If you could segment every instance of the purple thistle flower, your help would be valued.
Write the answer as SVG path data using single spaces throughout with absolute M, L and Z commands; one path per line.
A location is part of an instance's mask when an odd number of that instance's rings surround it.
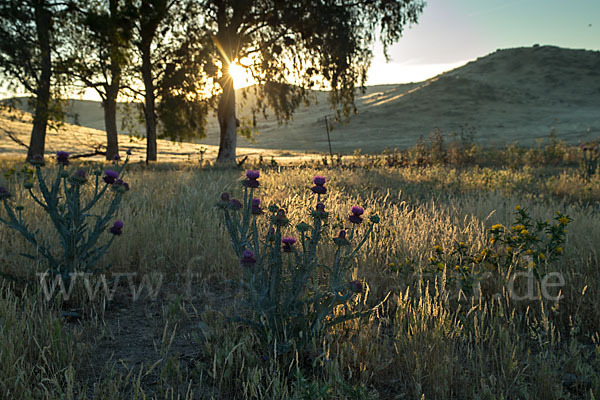
M 353 280 L 349 282 L 348 283 L 351 291 L 352 291 L 355 293 L 363 293 L 363 286 L 361 281 L 359 280 Z
M 254 254 L 252 251 L 248 250 L 244 250 L 242 254 L 242 256 L 240 260 L 240 263 L 242 267 L 250 267 L 254 266 L 255 263 L 256 265 L 256 259 L 254 258 Z
M 113 225 L 110 229 L 109 232 L 114 235 L 117 236 L 118 236 L 122 234 L 122 230 L 124 226 L 124 224 L 122 221 L 118 220 L 116 220 Z
M 259 178 L 260 174 L 258 170 L 248 170 L 246 173 L 246 179 L 242 182 L 243 186 L 247 187 L 248 188 L 257 188 L 259 187 L 259 183 L 257 179 Z
M 317 202 L 316 206 L 316 210 L 321 212 L 325 211 L 325 207 L 324 203 L 320 202 Z
M 338 238 L 343 239 L 347 238 L 346 237 L 346 231 L 344 230 L 340 230 L 338 234 Z
M 322 186 L 325 184 L 326 180 L 326 178 L 322 176 L 315 176 L 313 179 L 313 183 L 318 186 Z
M 260 172 L 257 170 L 248 170 L 246 173 L 246 177 L 249 179 L 254 180 L 258 179 L 260 175 Z
M 293 251 L 292 248 L 292 244 L 293 246 L 296 242 L 296 239 L 293 237 L 283 237 L 282 239 L 283 247 L 283 251 L 287 253 L 291 253 Z
M 240 201 L 236 199 L 231 199 L 229 203 L 229 207 L 234 210 L 240 210 L 242 207 L 242 205 Z
M 348 218 L 348 219 L 351 223 L 358 224 L 362 223 L 363 219 L 362 220 L 361 216 L 364 212 L 363 208 L 359 206 L 353 206 L 351 210 L 352 214 Z
M 120 161 L 120 159 L 121 159 L 119 154 L 118 153 L 113 156 L 113 161 Z
M 313 184 L 314 182 L 315 186 L 311 188 L 312 192 L 316 194 L 326 194 L 327 190 L 324 186 L 325 182 L 326 182 L 326 178 L 322 176 L 315 176 L 313 179 Z
M 297 240 L 293 237 L 283 237 L 282 239 L 282 243 L 291 245 L 295 244 Z
M 225 192 L 221 194 L 221 201 L 225 202 L 229 202 L 230 200 L 230 194 L 227 192 Z
M 57 159 L 58 163 L 59 163 L 65 166 L 69 165 L 69 159 L 70 155 L 68 152 L 62 151 L 58 151 L 56 154 Z
M 126 155 L 128 156 L 132 155 L 132 151 L 133 150 L 129 149 L 126 151 Z
M 75 175 L 81 178 L 86 178 L 86 174 L 85 170 L 81 169 L 80 169 L 75 172 Z
M 115 171 L 110 169 L 107 169 L 104 171 L 105 175 L 103 178 L 104 182 L 108 184 L 112 184 L 115 183 L 116 179 L 118 179 L 119 175 L 119 173 Z
M 364 213 L 364 209 L 362 207 L 358 206 L 353 206 L 351 210 L 352 214 L 357 215 L 355 216 L 360 216 Z
M 263 214 L 263 211 L 260 206 L 261 201 L 257 198 L 253 198 L 251 204 L 251 213 L 255 215 L 259 215 Z

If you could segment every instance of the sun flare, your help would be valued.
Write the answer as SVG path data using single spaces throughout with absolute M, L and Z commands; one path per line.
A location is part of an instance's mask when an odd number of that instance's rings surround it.
M 229 75 L 232 77 L 235 89 L 238 89 L 252 85 L 254 81 L 247 68 L 237 63 L 232 63 L 229 67 Z

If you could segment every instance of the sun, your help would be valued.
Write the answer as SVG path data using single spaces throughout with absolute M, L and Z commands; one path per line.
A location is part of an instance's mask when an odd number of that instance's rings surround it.
M 239 89 L 254 84 L 254 81 L 247 68 L 237 63 L 232 63 L 229 67 L 229 75 L 232 77 L 235 89 Z

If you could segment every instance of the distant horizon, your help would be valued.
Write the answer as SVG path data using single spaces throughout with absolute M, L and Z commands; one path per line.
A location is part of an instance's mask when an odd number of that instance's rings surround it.
M 372 77 L 368 79 L 365 87 L 386 86 L 390 86 L 424 82 L 437 76 L 461 67 L 480 58 L 485 57 L 500 50 L 505 50 L 521 48 L 531 48 L 535 46 L 544 47 L 555 47 L 569 50 L 600 51 L 600 48 L 594 49 L 561 46 L 554 44 L 547 44 L 535 43 L 530 45 L 497 48 L 486 53 L 467 59 L 451 63 L 425 64 L 420 65 L 412 64 L 408 61 L 403 63 L 391 63 L 378 64 L 369 70 L 369 76 L 378 74 L 389 77 L 393 73 L 395 75 L 410 76 L 414 79 L 403 81 L 392 81 L 388 82 Z M 83 96 L 72 96 L 64 98 L 66 100 L 76 100 L 100 102 L 101 98 L 93 90 L 88 88 Z M 20 98 L 33 97 L 25 91 L 10 93 L 4 90 L 0 89 L 0 101 L 8 100 L 14 98 Z M 253 86 L 253 84 L 235 89 L 237 90 Z

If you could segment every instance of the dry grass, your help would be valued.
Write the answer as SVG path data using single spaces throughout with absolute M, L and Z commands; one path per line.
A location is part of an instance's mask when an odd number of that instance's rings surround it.
M 600 216 L 595 202 L 599 185 L 595 180 L 575 185 L 577 174 L 572 170 L 540 176 L 537 169 L 516 171 L 499 168 L 358 168 L 348 169 L 278 168 L 262 170 L 260 196 L 265 205 L 275 203 L 288 208 L 292 226 L 306 218 L 315 199 L 308 189 L 312 176 L 320 174 L 328 177 L 327 205 L 332 233 L 354 204 L 364 206 L 367 214 L 378 213 L 383 220 L 356 261 L 359 276 L 368 282 L 370 292 L 360 300 L 373 305 L 391 294 L 376 316 L 339 327 L 320 342 L 311 368 L 282 364 L 257 352 L 256 339 L 247 331 L 226 321 L 225 317 L 236 304 L 236 292 L 230 281 L 239 278 L 239 268 L 214 205 L 221 191 L 237 193 L 242 171 L 172 164 L 152 166 L 132 165 L 127 176 L 132 186 L 118 215 L 125 223 L 124 232 L 103 261 L 115 271 L 165 274 L 162 291 L 156 300 L 147 299 L 132 303 L 124 286 L 110 302 L 83 305 L 84 318 L 75 324 L 59 319 L 56 304 L 48 304 L 34 291 L 4 285 L 0 306 L 0 327 L 2 331 L 0 382 L 5 397 L 24 392 L 23 398 L 83 398 L 106 399 L 133 398 L 315 398 L 379 398 L 478 399 L 523 398 L 540 399 L 595 398 L 600 392 L 600 313 L 596 302 L 600 295 L 600 276 L 597 249 L 600 238 Z M 533 217 L 550 218 L 560 209 L 571 216 L 564 258 L 547 268 L 565 275 L 564 298 L 557 302 L 540 299 L 522 302 L 511 301 L 500 280 L 497 295 L 460 303 L 452 299 L 442 281 L 424 280 L 423 271 L 434 245 L 449 247 L 458 240 L 477 252 L 486 245 L 491 224 L 511 224 L 516 203 L 528 209 Z M 2 272 L 31 277 L 36 268 L 18 254 L 31 249 L 12 231 L 0 225 Z M 25 216 L 53 241 L 45 216 L 27 199 L 18 195 L 13 200 L 25 205 Z M 20 175 L 15 173 L 8 179 L 12 191 L 21 193 Z M 192 274 L 191 291 L 187 292 L 185 273 Z M 592 197 L 578 193 L 587 185 L 591 186 Z M 329 246 L 324 247 L 322 257 L 328 257 Z M 390 270 L 389 263 L 403 267 Z

